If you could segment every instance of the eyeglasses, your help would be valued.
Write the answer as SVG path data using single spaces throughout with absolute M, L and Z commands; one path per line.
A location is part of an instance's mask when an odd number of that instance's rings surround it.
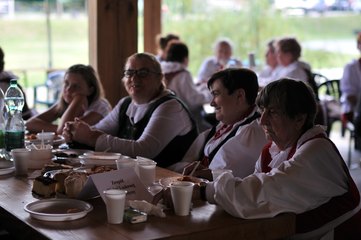
M 144 68 L 142 68 L 137 70 L 131 69 L 125 70 L 123 73 L 124 77 L 129 78 L 130 78 L 136 75 L 139 78 L 146 78 L 150 73 L 157 74 L 157 75 L 161 74 L 161 73 L 149 70 L 150 69 Z

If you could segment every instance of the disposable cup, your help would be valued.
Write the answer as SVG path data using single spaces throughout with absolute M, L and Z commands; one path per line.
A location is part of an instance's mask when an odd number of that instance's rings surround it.
M 25 148 L 17 148 L 11 150 L 11 155 L 13 158 L 15 169 L 15 175 L 18 176 L 24 176 L 28 174 L 28 161 L 30 158 L 30 150 Z
M 149 186 L 153 184 L 155 181 L 156 166 L 157 164 L 156 162 L 150 159 L 139 157 L 137 157 L 136 172 L 138 175 L 140 179 L 145 186 Z
M 118 159 L 114 161 L 116 161 L 117 169 L 119 170 L 125 168 L 134 168 L 136 164 L 136 160 L 128 156 L 123 156 L 123 155 Z
M 191 202 L 193 191 L 194 183 L 185 181 L 181 181 L 177 182 L 173 182 L 170 186 L 171 193 L 174 209 L 176 215 L 181 216 L 185 216 L 189 215 L 191 206 Z
M 119 224 L 123 222 L 124 211 L 125 201 L 127 191 L 123 190 L 115 189 L 108 189 L 110 190 L 106 190 L 103 192 L 105 197 L 104 196 L 106 207 L 107 215 L 107 219 L 108 223 L 113 224 Z
M 231 173 L 232 173 L 232 170 L 228 169 L 214 169 L 213 171 L 212 169 L 212 174 L 213 180 L 215 180 L 221 175 L 226 172 Z

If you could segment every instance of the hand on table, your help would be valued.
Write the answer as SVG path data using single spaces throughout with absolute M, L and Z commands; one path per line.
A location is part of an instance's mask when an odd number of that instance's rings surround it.
M 201 164 L 200 163 L 193 174 L 194 177 L 204 178 L 210 180 L 212 180 L 212 174 L 210 169 Z M 197 163 L 198 162 L 192 162 L 184 167 L 183 171 L 183 175 L 187 176 L 188 175 L 192 172 Z

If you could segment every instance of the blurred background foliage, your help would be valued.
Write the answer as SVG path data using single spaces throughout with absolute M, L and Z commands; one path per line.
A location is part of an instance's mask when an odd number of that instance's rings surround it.
M 328 13 L 321 14 L 313 13 L 305 15 L 287 15 L 274 9 L 271 1 L 267 0 L 162 0 L 162 29 L 163 35 L 170 32 L 179 34 L 190 50 L 190 62 L 189 69 L 195 76 L 203 59 L 213 54 L 213 44 L 218 38 L 225 37 L 230 39 L 234 44 L 234 55 L 246 65 L 248 53 L 255 53 L 258 65 L 262 66 L 264 62 L 264 55 L 266 43 L 271 39 L 283 36 L 296 36 L 303 46 L 302 58 L 310 63 L 314 69 L 341 68 L 349 61 L 359 55 L 355 43 L 355 32 L 360 28 L 361 14 L 352 12 Z M 8 17 L 0 15 L 0 45 L 6 53 L 6 69 L 30 69 L 27 73 L 27 87 L 44 82 L 44 71 L 48 66 L 46 21 L 44 9 L 45 0 L 23 0 L 15 1 L 16 17 Z M 87 0 L 48 0 L 50 11 L 53 57 L 53 68 L 66 68 L 76 63 L 88 63 L 88 37 Z M 355 53 L 341 49 L 337 49 L 336 45 L 331 49 L 307 47 L 314 41 L 324 43 L 343 41 L 351 42 Z M 139 51 L 143 50 L 142 26 L 143 16 L 143 1 L 139 0 Z M 19 77 L 23 76 L 20 70 Z

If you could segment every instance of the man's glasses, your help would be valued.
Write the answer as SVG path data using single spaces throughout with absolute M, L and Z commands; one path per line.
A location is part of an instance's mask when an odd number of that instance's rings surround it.
M 136 70 L 132 69 L 124 70 L 123 75 L 127 78 L 132 78 L 130 77 L 137 76 L 139 78 L 146 78 L 150 73 L 157 74 L 157 75 L 161 74 L 161 73 L 149 70 L 150 69 L 144 68 L 143 68 Z

